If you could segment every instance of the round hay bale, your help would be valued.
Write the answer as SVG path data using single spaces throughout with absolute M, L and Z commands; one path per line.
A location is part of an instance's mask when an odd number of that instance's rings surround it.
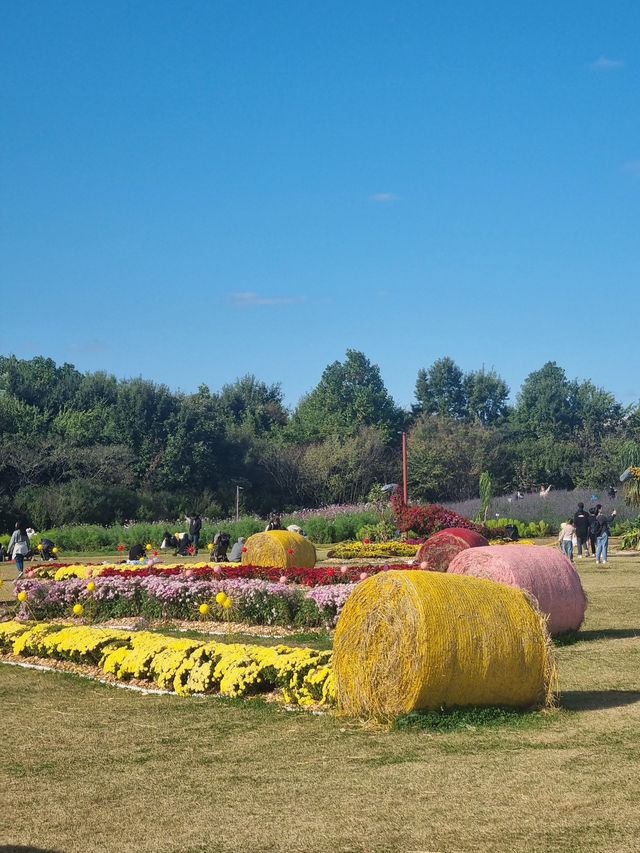
M 307 539 L 301 535 L 287 530 L 274 530 L 252 535 L 247 539 L 241 560 L 243 564 L 267 567 L 288 568 L 314 568 L 316 560 L 315 546 Z
M 419 709 L 433 710 L 446 706 L 499 705 L 526 707 L 551 704 L 556 675 L 553 653 L 543 617 L 528 594 L 495 583 L 447 574 L 413 571 L 389 571 L 362 581 L 347 599 L 336 628 L 333 659 L 339 710 L 353 716 L 393 717 Z
M 426 562 L 428 571 L 445 572 L 453 558 L 461 551 L 473 547 L 489 546 L 488 540 L 477 532 L 461 528 L 449 528 L 433 534 L 420 548 L 415 558 L 418 563 Z
M 518 589 L 526 590 L 537 599 L 540 611 L 548 617 L 548 627 L 551 635 L 578 629 L 583 622 L 587 601 L 578 573 L 569 559 L 561 552 L 552 548 L 513 544 L 506 547 L 490 547 L 475 548 L 459 553 L 449 565 L 448 573 L 487 579 Z

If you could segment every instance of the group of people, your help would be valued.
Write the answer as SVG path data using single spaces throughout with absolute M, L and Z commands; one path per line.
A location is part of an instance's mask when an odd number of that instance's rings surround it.
M 610 534 L 609 525 L 614 522 L 618 511 L 614 510 L 610 516 L 605 515 L 601 504 L 597 504 L 588 510 L 584 509 L 584 503 L 580 502 L 577 511 L 574 516 L 562 524 L 558 537 L 558 541 L 564 553 L 573 561 L 574 557 L 574 547 L 577 547 L 577 557 L 582 560 L 584 548 L 584 556 L 595 556 L 597 564 L 608 565 L 608 542 Z

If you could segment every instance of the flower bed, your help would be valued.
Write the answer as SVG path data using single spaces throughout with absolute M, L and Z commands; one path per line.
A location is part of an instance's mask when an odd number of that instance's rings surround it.
M 287 647 L 283 645 L 272 647 L 176 639 L 149 632 L 132 632 L 86 627 L 11 622 L 0 624 L 0 650 L 5 653 L 68 661 L 97 667 L 119 680 L 139 679 L 155 683 L 162 689 L 172 690 L 182 696 L 210 693 L 233 697 L 264 693 L 279 689 L 285 702 L 296 705 L 335 704 L 335 684 L 331 667 L 332 652 Z
M 362 579 L 363 574 L 370 575 L 379 572 L 382 567 L 378 564 L 370 564 L 353 566 L 302 568 L 298 567 L 284 568 L 222 563 L 212 565 L 205 563 L 186 565 L 179 563 L 166 565 L 160 564 L 105 564 L 94 566 L 72 565 L 59 567 L 52 577 L 57 581 L 62 581 L 72 578 L 90 579 L 100 577 L 122 577 L 175 576 L 182 575 L 199 579 L 233 579 L 240 578 L 269 580 L 273 582 L 294 583 L 310 586 L 325 585 L 339 583 L 351 583 Z M 27 577 L 45 578 L 52 576 L 41 572 L 32 574 L 28 570 Z M 385 569 L 407 569 L 405 564 L 387 564 Z
M 156 576 L 163 577 L 181 575 L 201 579 L 225 580 L 230 579 L 260 579 L 283 583 L 295 583 L 311 587 L 341 583 L 352 583 L 385 569 L 406 569 L 406 565 L 390 564 L 383 566 L 376 564 L 360 566 L 318 567 L 311 569 L 293 567 L 288 569 L 234 564 L 227 566 L 223 565 L 190 567 L 129 567 L 117 570 L 107 568 L 102 573 L 102 577 L 117 576 L 133 577 Z
M 223 592 L 232 602 L 230 618 L 251 624 L 292 625 L 301 627 L 334 626 L 344 603 L 355 586 L 353 582 L 322 586 L 309 590 L 264 580 L 239 578 L 215 580 L 169 576 L 131 574 L 127 576 L 96 577 L 92 580 L 73 578 L 57 582 L 26 578 L 15 583 L 17 593 L 26 593 L 27 599 L 21 604 L 20 617 L 44 619 L 70 616 L 75 605 L 83 605 L 86 616 L 93 620 L 138 616 L 149 618 L 173 618 L 191 620 L 199 619 L 199 607 L 205 604 L 221 618 L 227 615 L 215 597 Z
M 414 557 L 419 549 L 419 545 L 397 542 L 370 543 L 366 541 L 362 542 L 341 543 L 327 553 L 329 558 L 344 559 L 365 559 L 386 558 L 396 556 Z

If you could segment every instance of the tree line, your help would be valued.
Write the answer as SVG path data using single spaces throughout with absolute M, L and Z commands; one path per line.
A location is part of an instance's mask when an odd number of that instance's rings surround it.
M 264 515 L 272 510 L 358 501 L 377 483 L 401 481 L 401 432 L 408 432 L 409 498 L 427 503 L 460 500 L 477 495 L 480 473 L 489 472 L 496 492 L 525 491 L 544 485 L 565 488 L 609 484 L 630 464 L 640 464 L 640 405 L 624 409 L 610 393 L 588 381 L 570 380 L 554 361 L 527 376 L 513 406 L 508 403 L 510 390 L 496 371 L 482 368 L 465 374 L 448 356 L 417 372 L 414 406 L 408 412 L 397 406 L 385 387 L 378 367 L 359 351 L 347 350 L 345 359 L 326 366 L 318 385 L 302 398 L 292 413 L 285 408 L 280 384 L 268 385 L 249 374 L 213 393 L 204 382 L 194 394 L 175 393 L 163 385 L 142 378 L 119 380 L 103 372 L 82 373 L 70 364 L 57 365 L 52 359 L 0 357 L 0 523 L 6 531 L 20 517 L 40 528 L 75 522 L 110 523 L 130 518 L 145 520 L 176 517 L 187 511 L 220 518 L 235 510 L 237 485 L 241 488 L 243 510 Z

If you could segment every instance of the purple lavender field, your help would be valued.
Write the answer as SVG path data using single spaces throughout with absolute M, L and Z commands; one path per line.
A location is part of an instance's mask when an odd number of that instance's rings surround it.
M 592 489 L 552 490 L 544 498 L 537 494 L 526 494 L 517 501 L 513 494 L 492 498 L 487 519 L 508 518 L 528 523 L 543 520 L 555 530 L 559 529 L 559 525 L 575 514 L 579 502 L 583 502 L 587 509 L 596 503 L 601 503 L 605 513 L 609 514 L 616 508 L 618 522 L 637 519 L 638 512 L 625 504 L 621 488 L 614 499 L 608 498 L 606 489 L 601 491 Z M 446 507 L 468 518 L 474 519 L 480 511 L 480 499 L 476 498 L 461 502 L 445 503 Z

